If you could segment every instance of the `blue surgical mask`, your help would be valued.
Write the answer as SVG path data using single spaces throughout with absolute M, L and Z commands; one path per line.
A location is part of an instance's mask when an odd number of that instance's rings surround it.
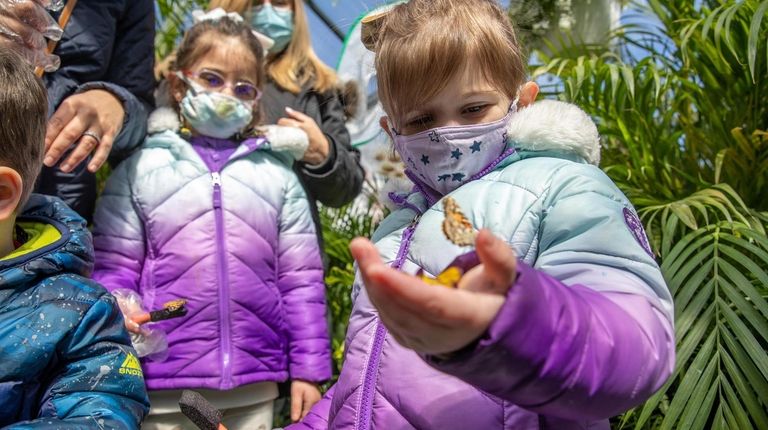
M 253 29 L 265 35 L 273 40 L 274 44 L 268 51 L 273 54 L 282 52 L 288 45 L 292 38 L 294 26 L 293 23 L 293 11 L 277 9 L 270 4 L 266 4 L 253 9 L 251 25 Z
M 193 82 L 187 81 L 189 89 L 180 104 L 180 112 L 189 126 L 201 135 L 223 139 L 229 138 L 242 131 L 250 124 L 253 118 L 253 105 L 231 96 L 222 93 L 207 91 Z

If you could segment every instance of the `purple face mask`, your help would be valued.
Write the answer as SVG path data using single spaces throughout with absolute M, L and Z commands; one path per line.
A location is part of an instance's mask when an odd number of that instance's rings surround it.
M 391 126 L 395 148 L 406 165 L 406 174 L 413 180 L 421 185 L 425 185 L 441 196 L 448 194 L 470 180 L 475 180 L 477 175 L 502 156 L 507 146 L 507 126 L 517 107 L 516 101 L 504 118 L 493 122 L 466 126 L 451 126 L 436 128 L 412 135 L 404 136 L 397 133 Z

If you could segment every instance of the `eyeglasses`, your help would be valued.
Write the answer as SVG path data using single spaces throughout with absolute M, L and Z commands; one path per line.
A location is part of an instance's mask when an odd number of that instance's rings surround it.
M 203 70 L 196 73 L 188 71 L 183 71 L 184 75 L 192 78 L 206 89 L 220 91 L 227 88 L 232 89 L 234 96 L 239 99 L 246 101 L 257 102 L 261 97 L 262 93 L 257 87 L 250 83 L 241 81 L 233 84 L 229 83 L 218 73 L 208 70 Z

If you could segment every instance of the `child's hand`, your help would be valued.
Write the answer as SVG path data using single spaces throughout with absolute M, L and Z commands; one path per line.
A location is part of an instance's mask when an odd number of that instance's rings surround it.
M 353 255 L 357 261 L 370 298 L 378 310 L 380 318 L 397 341 L 406 347 L 425 354 L 443 354 L 458 350 L 472 342 L 485 332 L 504 303 L 506 294 L 516 279 L 516 258 L 511 247 L 484 229 L 477 237 L 476 248 L 481 264 L 467 272 L 462 278 L 457 289 L 441 288 L 427 285 L 417 277 L 398 271 L 383 264 L 377 250 L 370 241 L 360 238 L 354 239 L 350 247 Z
M 330 144 L 327 138 L 314 119 L 301 112 L 286 107 L 286 112 L 289 117 L 279 119 L 277 123 L 278 125 L 298 127 L 306 133 L 309 139 L 309 146 L 306 151 L 302 160 L 304 162 L 311 165 L 320 165 L 327 159 L 330 151 Z
M 297 422 L 305 417 L 315 403 L 316 404 L 322 397 L 318 385 L 314 383 L 300 380 L 293 380 L 291 384 L 291 418 L 293 422 Z
M 142 334 L 140 325 L 135 322 L 129 317 L 127 315 L 123 315 L 124 319 L 124 323 L 126 328 L 129 332 L 130 333 L 138 334 Z

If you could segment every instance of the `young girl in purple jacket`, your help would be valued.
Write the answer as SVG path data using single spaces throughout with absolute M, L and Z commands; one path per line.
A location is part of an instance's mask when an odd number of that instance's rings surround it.
M 295 157 L 301 157 L 307 143 L 306 135 L 298 129 L 255 127 L 258 123 L 260 89 L 263 83 L 263 50 L 255 35 L 236 15 L 213 18 L 192 26 L 181 44 L 169 87 L 176 108 L 153 114 L 149 126 L 152 132 L 139 152 L 121 164 L 110 177 L 97 208 L 94 234 L 96 261 L 94 277 L 110 290 L 128 289 L 140 295 L 145 309 L 154 311 L 173 299 L 187 299 L 187 315 L 153 324 L 167 334 L 168 356 L 164 361 L 143 360 L 142 364 L 152 407 L 143 429 L 193 428 L 191 423 L 179 413 L 178 403 L 182 389 L 196 389 L 224 413 L 224 424 L 233 429 L 270 429 L 272 425 L 272 404 L 277 395 L 276 383 L 290 378 L 293 413 L 296 418 L 321 398 L 317 384 L 331 376 L 322 265 L 307 197 L 291 166 Z M 292 146 L 291 132 L 303 145 Z
M 552 101 L 535 102 L 539 87 L 525 80 L 523 56 L 507 17 L 494 0 L 414 0 L 398 5 L 364 31 L 375 51 L 379 95 L 388 116 L 380 121 L 405 164 L 414 189 L 389 195 L 396 208 L 380 225 L 371 241 L 357 238 L 350 246 L 359 268 L 353 289 L 354 305 L 347 334 L 344 365 L 338 382 L 301 422 L 290 429 L 398 430 L 415 429 L 465 430 L 472 429 L 608 429 L 608 418 L 643 402 L 665 382 L 674 367 L 674 341 L 672 300 L 633 206 L 599 168 L 599 135 L 589 116 L 573 105 Z M 450 284 L 459 270 L 447 271 L 435 281 L 423 280 L 422 276 L 435 277 L 453 262 L 466 271 L 454 288 L 432 284 Z

